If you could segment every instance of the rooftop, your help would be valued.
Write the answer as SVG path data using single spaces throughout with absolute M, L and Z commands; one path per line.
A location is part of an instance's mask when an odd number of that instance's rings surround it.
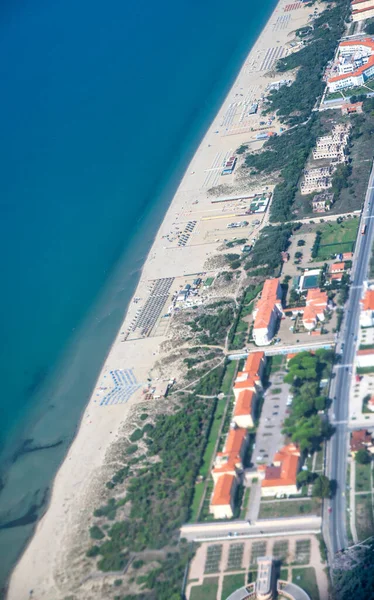
M 239 395 L 235 406 L 234 413 L 234 417 L 245 415 L 251 415 L 253 406 L 254 406 L 255 394 L 253 391 L 247 389 L 239 393 Z
M 218 506 L 223 505 L 223 506 L 231 504 L 233 486 L 235 481 L 235 475 L 224 474 L 219 478 L 215 487 L 211 501 L 211 505 Z
M 283 447 L 280 451 L 275 454 L 272 466 L 265 467 L 265 476 L 262 482 L 262 487 L 281 487 L 296 484 L 296 479 L 300 454 L 300 450 L 295 444 L 291 443 Z
M 362 301 L 362 310 L 374 310 L 374 290 L 367 289 L 364 297 Z

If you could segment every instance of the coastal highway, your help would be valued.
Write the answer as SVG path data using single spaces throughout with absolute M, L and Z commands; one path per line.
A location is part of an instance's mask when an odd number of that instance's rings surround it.
M 374 168 L 372 168 L 359 229 L 351 275 L 352 280 L 349 297 L 345 307 L 344 317 L 336 349 L 337 353 L 341 353 L 341 361 L 334 369 L 335 377 L 331 381 L 330 396 L 334 399 L 330 413 L 332 423 L 335 428 L 335 433 L 327 444 L 326 459 L 326 475 L 337 484 L 336 494 L 332 499 L 325 503 L 323 517 L 323 531 L 329 554 L 330 562 L 333 558 L 334 554 L 348 545 L 346 526 L 347 459 L 349 436 L 348 428 L 350 388 L 359 326 L 359 305 L 362 294 L 363 284 L 366 279 L 368 266 L 373 242 L 374 232 Z M 364 235 L 360 232 L 366 224 L 366 231 Z
M 245 538 L 250 538 L 284 536 L 285 532 L 289 535 L 298 535 L 310 533 L 320 533 L 322 522 L 320 517 L 311 515 L 299 517 L 258 520 L 251 525 L 246 521 L 226 521 L 205 523 L 187 524 L 181 526 L 180 537 L 192 541 L 208 541 L 232 539 Z

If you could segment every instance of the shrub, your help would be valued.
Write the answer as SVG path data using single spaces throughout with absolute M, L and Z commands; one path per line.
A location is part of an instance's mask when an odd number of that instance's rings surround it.
M 96 525 L 95 525 L 90 528 L 90 535 L 92 539 L 94 539 L 99 540 L 104 538 L 105 536 L 102 530 Z

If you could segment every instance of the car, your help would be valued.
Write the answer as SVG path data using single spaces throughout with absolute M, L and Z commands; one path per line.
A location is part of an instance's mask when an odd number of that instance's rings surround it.
M 329 507 L 328 509 L 328 513 L 332 513 L 332 507 Z
M 273 408 L 279 408 L 279 405 L 277 404 L 273 406 L 275 407 Z
M 271 414 L 275 415 L 278 415 L 278 412 L 274 412 Z

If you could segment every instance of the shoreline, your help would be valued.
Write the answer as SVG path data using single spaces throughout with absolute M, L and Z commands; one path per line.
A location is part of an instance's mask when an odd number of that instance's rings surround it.
M 124 333 L 134 317 L 139 305 L 133 301 L 138 297 L 146 301 L 150 282 L 163 277 L 178 278 L 201 272 L 207 257 L 216 253 L 219 245 L 210 234 L 203 243 L 179 249 L 175 246 L 166 247 L 163 239 L 178 220 L 179 224 L 191 219 L 191 197 L 198 199 L 198 207 L 211 202 L 205 197 L 210 185 L 214 186 L 216 179 L 214 163 L 216 152 L 207 150 L 207 141 L 213 141 L 218 120 L 225 119 L 229 101 L 241 82 L 241 76 L 251 79 L 245 71 L 249 58 L 255 59 L 258 46 L 266 42 L 269 32 L 272 39 L 275 33 L 269 31 L 278 12 L 287 4 L 287 0 L 279 0 L 262 31 L 251 48 L 218 112 L 213 119 L 194 154 L 166 212 L 142 268 L 139 281 L 121 326 L 106 357 L 90 398 L 77 425 L 75 436 L 54 480 L 48 506 L 11 575 L 7 598 L 18 600 L 29 597 L 28 592 L 32 588 L 37 598 L 50 598 L 53 589 L 55 599 L 62 598 L 68 593 L 63 584 L 64 574 L 72 545 L 71 534 L 85 517 L 83 513 L 96 507 L 96 488 L 103 485 L 106 456 L 120 436 L 121 430 L 131 419 L 135 407 L 141 408 L 144 404 L 141 387 L 126 402 L 104 406 L 98 405 L 103 396 L 100 390 L 113 370 L 128 369 L 133 371 L 139 384 L 144 385 L 150 375 L 155 372 L 155 363 L 161 355 L 160 345 L 167 339 L 167 332 L 162 336 L 124 340 Z M 218 140 L 227 152 L 232 152 L 251 137 L 249 131 L 226 133 L 219 127 L 221 135 Z M 199 172 L 198 188 L 195 184 L 197 177 L 191 177 Z M 257 148 L 263 143 L 254 141 Z M 309 9 L 302 6 L 303 14 Z M 79 498 L 75 497 L 78 488 Z M 198 168 L 203 163 L 204 169 Z

